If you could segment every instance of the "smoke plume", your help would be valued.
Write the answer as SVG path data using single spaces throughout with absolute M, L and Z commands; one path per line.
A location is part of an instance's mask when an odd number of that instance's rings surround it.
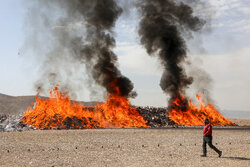
M 194 16 L 192 8 L 182 2 L 177 2 L 173 0 L 144 0 L 139 3 L 140 19 L 139 30 L 140 40 L 141 44 L 145 47 L 149 55 L 157 55 L 163 67 L 163 73 L 161 78 L 160 85 L 162 89 L 166 94 L 170 95 L 169 105 L 172 106 L 172 101 L 176 98 L 180 97 L 181 95 L 185 95 L 185 90 L 193 82 L 193 78 L 187 75 L 183 66 L 187 56 L 187 50 L 186 43 L 183 37 L 183 34 L 198 31 L 203 27 L 204 21 L 195 16 Z
M 29 40 L 35 42 L 37 46 L 34 47 L 39 49 L 38 58 L 43 53 L 43 62 L 41 66 L 43 73 L 39 79 L 37 86 L 42 87 L 47 82 L 54 86 L 55 82 L 60 82 L 59 76 L 68 78 L 73 74 L 79 72 L 77 69 L 84 64 L 88 77 L 93 79 L 94 83 L 106 89 L 106 93 L 127 97 L 132 97 L 137 94 L 133 91 L 133 84 L 127 77 L 123 76 L 117 67 L 117 55 L 112 51 L 116 44 L 113 31 L 112 31 L 116 21 L 122 12 L 122 8 L 118 6 L 114 0 L 45 0 L 37 2 L 32 2 L 31 9 L 32 11 L 28 14 L 28 18 L 31 22 L 32 27 L 30 32 L 33 32 Z M 72 90 L 69 84 L 73 82 L 71 78 L 60 84 L 60 87 L 67 87 L 69 92 Z M 92 86 L 92 82 L 88 85 Z M 46 79 L 43 78 L 53 78 L 44 80 Z

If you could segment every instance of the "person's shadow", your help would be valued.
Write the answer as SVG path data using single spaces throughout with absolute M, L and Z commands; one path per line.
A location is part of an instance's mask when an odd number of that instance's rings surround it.
M 234 160 L 250 160 L 250 158 L 242 157 L 220 157 L 223 158 Z

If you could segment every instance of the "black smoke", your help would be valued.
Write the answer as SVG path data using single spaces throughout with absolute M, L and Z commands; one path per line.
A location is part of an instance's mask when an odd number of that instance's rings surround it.
M 35 47 L 37 48 L 50 45 L 43 50 L 45 54 L 41 55 L 37 55 L 37 57 L 41 56 L 45 60 L 41 65 L 42 74 L 37 83 L 37 86 L 43 88 L 44 82 L 48 82 L 52 85 L 61 80 L 55 78 L 60 76 L 64 77 L 68 77 L 73 74 L 78 72 L 77 69 L 81 64 L 85 66 L 88 77 L 92 78 L 95 84 L 99 85 L 104 88 L 108 94 L 113 94 L 126 97 L 132 97 L 137 94 L 133 91 L 133 83 L 126 77 L 122 75 L 118 68 L 117 55 L 112 51 L 116 44 L 113 31 L 116 22 L 122 12 L 122 8 L 117 5 L 116 1 L 112 0 L 42 0 L 44 1 L 32 2 L 31 6 L 32 12 L 27 15 L 29 21 L 33 21 L 30 25 L 32 28 L 33 35 L 30 39 L 29 43 L 36 42 L 40 45 Z M 59 83 L 59 87 L 63 86 L 67 87 L 69 92 L 74 89 L 69 84 L 73 82 L 71 79 L 67 79 L 65 83 Z M 62 67 L 58 67 L 63 60 L 65 62 Z M 41 35 L 43 32 L 47 33 L 47 39 L 45 34 Z M 52 79 L 43 79 L 46 78 L 51 78 L 52 75 Z
M 96 61 L 92 69 L 92 76 L 96 82 L 106 88 L 108 93 L 127 97 L 136 95 L 133 91 L 133 85 L 129 79 L 121 74 L 117 67 L 117 57 L 112 50 L 115 46 L 115 40 L 112 34 L 112 29 L 114 26 L 117 19 L 123 10 L 118 6 L 114 0 L 97 0 L 95 1 L 91 1 L 94 5 L 90 11 L 89 10 L 87 14 L 83 14 L 83 16 L 86 20 L 87 24 L 87 39 L 90 43 L 82 47 L 81 53 L 83 57 L 87 54 L 86 61 L 89 62 L 95 57 Z M 87 12 L 80 9 L 82 13 Z M 86 6 L 85 3 L 81 5 Z
M 157 55 L 163 67 L 163 73 L 161 78 L 160 85 L 162 89 L 166 94 L 170 95 L 170 99 L 169 104 L 171 108 L 172 105 L 172 101 L 176 98 L 180 97 L 181 95 L 185 95 L 185 89 L 189 87 L 193 82 L 193 78 L 187 75 L 183 66 L 183 64 L 187 57 L 187 48 L 185 40 L 182 34 L 198 31 L 203 27 L 204 21 L 198 17 L 194 16 L 193 9 L 188 5 L 181 2 L 177 2 L 173 0 L 144 0 L 139 3 L 140 18 L 139 29 L 140 41 L 142 45 L 146 48 L 148 54 L 153 55 Z

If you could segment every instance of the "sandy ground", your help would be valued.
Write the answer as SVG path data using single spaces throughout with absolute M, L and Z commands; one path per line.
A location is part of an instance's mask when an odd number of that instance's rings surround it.
M 199 167 L 204 166 L 219 166 L 227 167 L 231 166 L 250 167 L 250 130 L 213 130 L 213 144 L 223 151 L 222 157 L 218 158 L 216 153 L 208 147 L 208 157 L 204 158 L 200 157 L 202 150 L 202 129 L 96 129 L 94 130 L 35 130 L 19 132 L 4 132 L 0 133 L 0 166 L 51 166 L 109 166 L 113 167 L 132 166 L 138 167 L 161 166 L 195 166 Z
M 235 123 L 240 126 L 250 126 L 250 120 L 238 119 L 228 119 L 231 121 Z

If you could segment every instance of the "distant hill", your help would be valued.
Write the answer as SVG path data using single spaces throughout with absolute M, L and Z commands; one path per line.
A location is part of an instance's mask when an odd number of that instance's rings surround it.
M 227 118 L 242 119 L 250 119 L 250 111 L 246 111 L 234 110 L 223 110 L 219 112 L 222 114 Z
M 25 111 L 26 111 L 27 107 L 32 106 L 32 103 L 35 102 L 35 96 L 11 96 L 3 94 L 0 93 L 0 114 L 15 115 L 16 115 Z M 98 103 L 100 104 L 102 102 L 94 102 L 96 101 L 88 102 L 84 102 L 80 101 L 79 104 L 83 104 L 85 106 L 89 106 L 94 105 Z M 41 97 L 44 98 L 46 97 Z

